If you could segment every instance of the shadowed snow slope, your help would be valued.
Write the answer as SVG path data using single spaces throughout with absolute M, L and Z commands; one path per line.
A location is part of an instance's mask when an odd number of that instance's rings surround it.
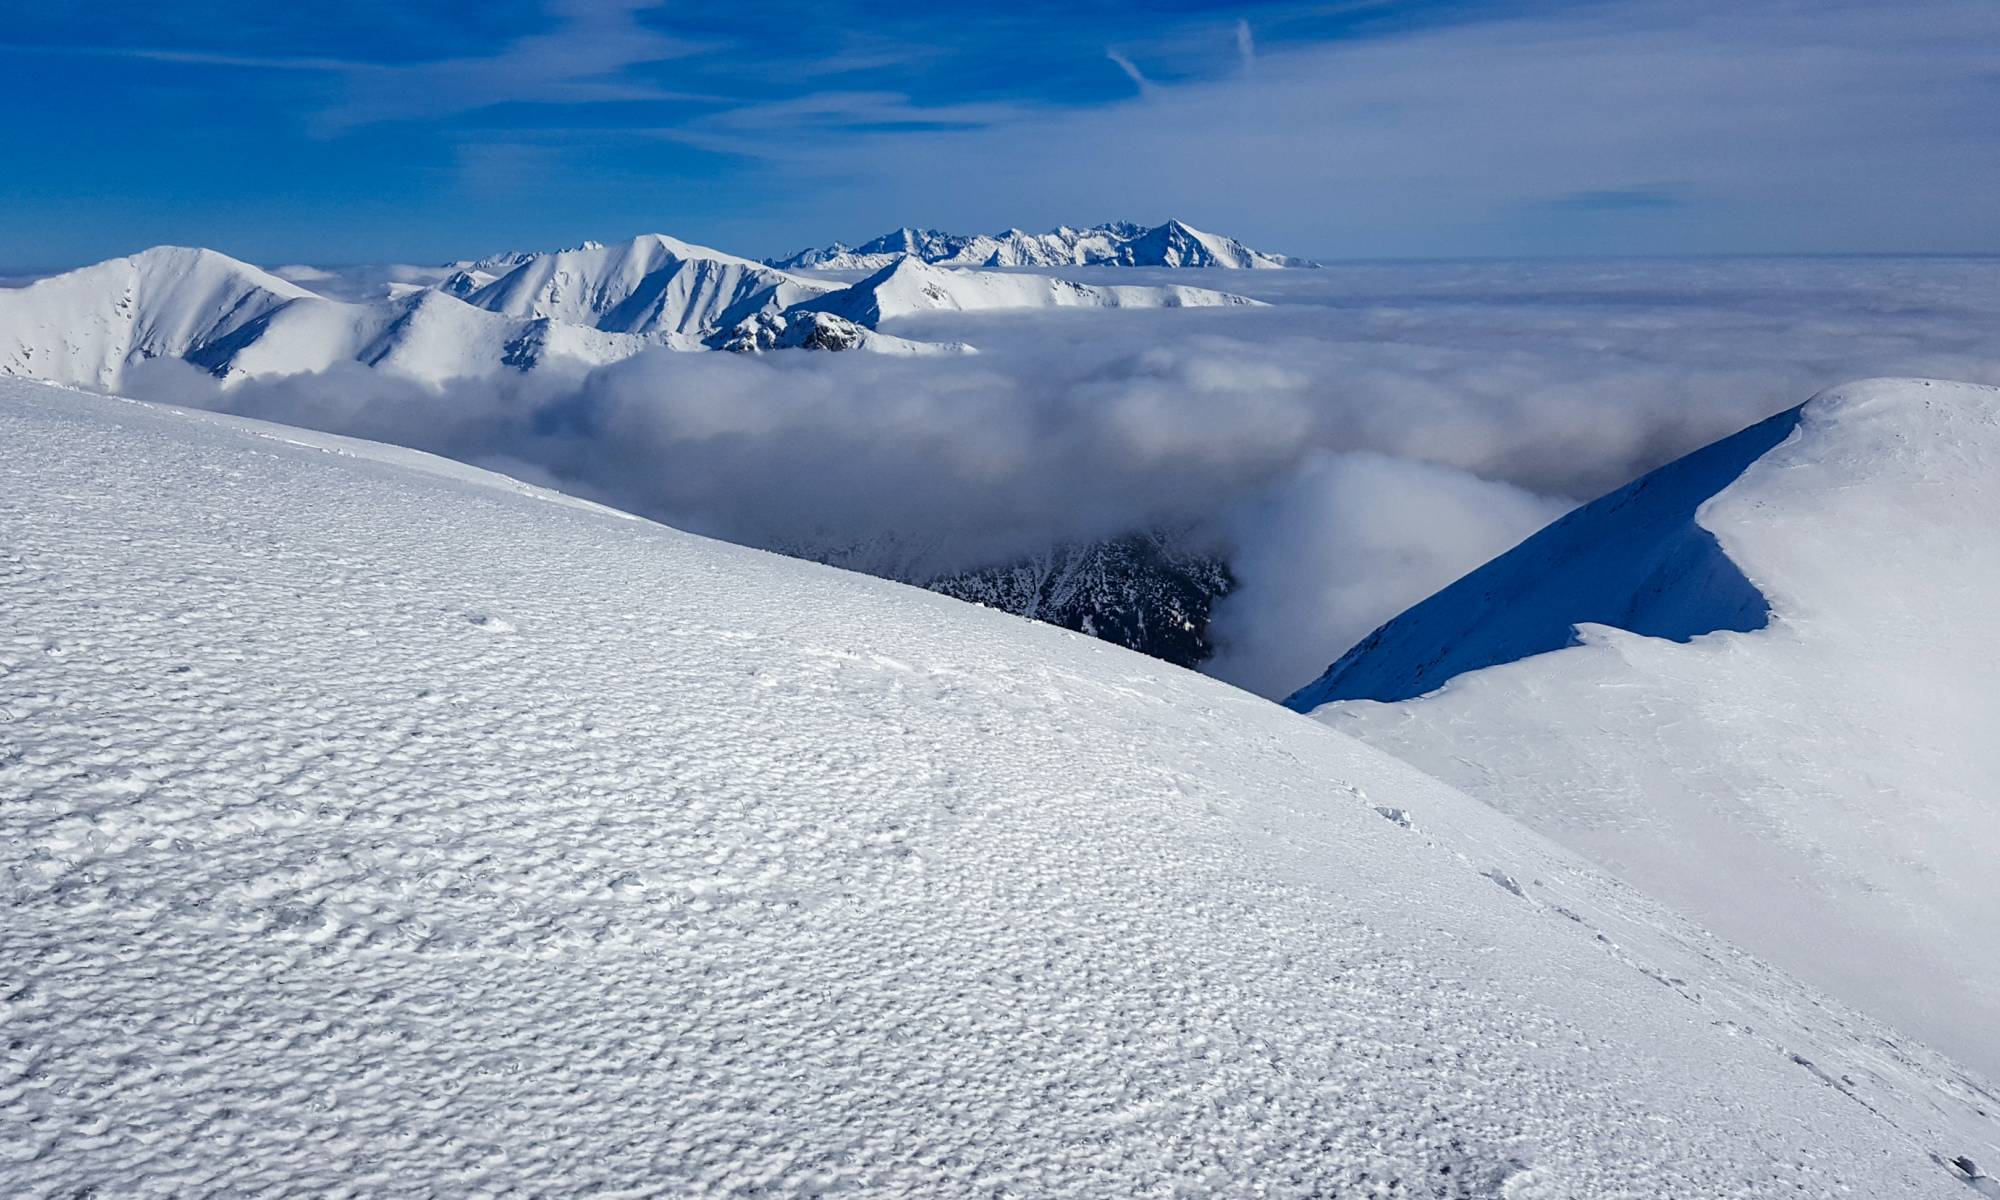
M 1377 630 L 1286 703 L 1303 712 L 1336 699 L 1404 700 L 1433 690 L 1459 674 L 1577 644 L 1577 626 L 1599 624 L 1678 641 L 1725 629 L 1748 631 L 1765 625 L 1769 605 L 1696 519 L 1696 510 L 1796 428 L 1799 412 L 1795 408 L 1685 457 L 1563 517 L 1501 557 L 1444 589 Z
M 2000 588 L 2000 391 L 1970 385 L 1894 380 L 1847 385 L 1665 468 L 1579 511 L 1385 626 L 1290 701 L 1509 810 L 1759 952 L 1988 1072 L 2000 1069 L 2000 696 L 1993 682 Z M 1386 706 L 1356 697 L 1404 698 L 1494 661 L 1423 698 Z M 1587 622 L 1573 648 L 1557 650 L 1573 622 Z
M 1809 992 L 1481 805 L 1375 750 L 1235 690 L 1091 640 L 896 585 L 713 543 L 422 455 L 265 425 L 0 380 L 0 705 L 1 1005 L 7 1024 L 0 1189 L 15 1195 L 390 1193 L 880 1195 L 1969 1196 L 1954 1160 L 2000 1158 L 1999 1099 L 1929 1050 Z

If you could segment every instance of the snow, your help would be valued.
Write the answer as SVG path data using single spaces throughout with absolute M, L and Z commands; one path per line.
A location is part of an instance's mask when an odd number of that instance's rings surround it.
M 319 372 L 350 359 L 407 379 L 429 384 L 484 377 L 508 367 L 526 368 L 560 360 L 588 367 L 615 362 L 661 344 L 654 340 L 541 320 L 514 318 L 481 310 L 438 290 L 420 289 L 394 301 L 365 305 L 310 298 L 285 306 L 187 357 L 228 381 Z
M 1705 447 L 1563 517 L 1496 560 L 1476 570 L 1377 630 L 1286 702 L 1304 712 L 1336 699 L 1399 701 L 1425 694 L 1466 672 L 1578 644 L 1578 627 L 1595 624 L 1683 642 L 1719 630 L 1761 629 L 1769 619 L 1768 602 L 1697 519 L 1697 510 L 1797 428 L 1801 409 L 1792 409 Z
M 465 297 L 472 305 L 513 316 L 547 318 L 619 333 L 701 336 L 733 327 L 759 313 L 780 311 L 830 290 L 830 285 L 780 272 L 751 261 L 654 233 L 611 246 L 594 245 L 532 257 Z
M 901 356 L 962 354 L 974 348 L 956 340 L 924 343 L 873 329 L 887 315 L 945 309 L 970 312 L 1032 307 L 1179 307 L 1257 303 L 1243 298 L 1178 286 L 1086 285 L 1041 277 L 938 271 L 911 260 L 851 286 L 794 276 L 732 255 L 654 233 L 612 245 L 591 242 L 552 253 L 512 253 L 434 268 L 367 267 L 333 271 L 293 265 L 281 277 L 210 251 L 165 247 L 0 291 L 0 373 L 118 391 L 132 365 L 160 356 L 185 360 L 227 381 L 318 373 L 352 360 L 431 385 L 537 367 L 554 360 L 587 368 L 616 362 L 655 347 L 682 350 L 856 349 Z
M 1992 746 L 2000 705 L 1992 679 L 2000 553 L 1989 516 L 2000 507 L 2000 390 L 1925 380 L 1876 380 L 1837 388 L 1587 506 L 1384 627 L 1290 702 L 1498 805 L 1762 955 L 1991 1074 L 2000 1069 L 2000 757 Z
M 1156 308 L 1256 306 L 1261 302 L 1212 290 L 1180 286 L 1088 285 L 1043 275 L 945 269 L 927 264 L 913 256 L 904 256 L 852 286 L 799 305 L 802 310 L 830 312 L 870 328 L 903 316 L 942 311 L 973 312 L 1069 307 Z
M 907 588 L 703 540 L 425 455 L 267 425 L 0 379 L 0 768 L 4 888 L 0 1182 L 11 1195 L 342 1194 L 1736 1196 L 1969 1196 L 1970 1165 L 2000 1160 L 2000 1097 L 1926 1049 L 1766 968 L 1491 810 L 1382 753 L 1243 693 L 1090 640 Z
M 154 357 L 182 357 L 295 300 L 313 295 L 295 284 L 214 251 L 176 247 L 160 247 L 0 292 L 0 372 L 93 386 L 114 388 L 126 365 Z
M 906 227 L 853 248 L 837 241 L 824 248 L 802 250 L 784 258 L 766 260 L 767 265 L 789 270 L 876 271 L 907 255 L 931 264 L 964 267 L 1066 266 L 1096 264 L 1166 267 L 1220 267 L 1236 269 L 1262 269 L 1317 266 L 1308 260 L 1259 252 L 1231 238 L 1203 232 L 1176 220 L 1151 229 L 1128 221 L 1083 228 L 1059 227 L 1045 234 L 1031 234 L 1014 228 L 995 235 L 964 236 Z

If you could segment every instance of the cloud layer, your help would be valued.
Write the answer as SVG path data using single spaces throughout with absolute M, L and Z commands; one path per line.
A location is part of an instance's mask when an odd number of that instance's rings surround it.
M 1845 379 L 1878 374 L 1929 374 L 2000 383 L 2000 262 L 1988 260 L 1715 260 L 1374 266 L 1233 275 L 1225 284 L 1278 302 L 1270 309 L 943 315 L 900 325 L 897 333 L 968 339 L 985 352 L 965 359 L 896 359 L 859 353 L 650 354 L 584 375 L 545 371 L 431 389 L 355 365 L 320 376 L 221 387 L 183 364 L 147 364 L 129 386 L 151 396 L 419 446 L 551 484 L 701 532 L 915 578 L 1150 526 L 1187 526 L 1231 558 L 1241 586 L 1216 612 L 1217 674 L 1274 696 L 1305 682 L 1372 626 L 1509 545 L 1563 508 Z

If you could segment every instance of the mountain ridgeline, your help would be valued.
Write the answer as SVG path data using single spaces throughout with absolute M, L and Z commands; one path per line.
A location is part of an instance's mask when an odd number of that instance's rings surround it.
M 1175 219 L 1153 228 L 1123 221 L 1082 228 L 1063 226 L 1039 235 L 1013 228 L 994 235 L 956 235 L 928 229 L 903 228 L 853 247 L 839 242 L 764 261 L 767 265 L 788 270 L 848 271 L 875 270 L 905 256 L 936 265 L 987 268 L 1092 265 L 1178 268 L 1291 269 L 1318 267 L 1312 260 L 1256 250 L 1235 239 L 1201 231 Z
M 543 370 L 588 371 L 648 352 L 855 351 L 902 356 L 972 354 L 976 348 L 957 340 L 915 340 L 886 331 L 904 317 L 1052 309 L 1244 307 L 1258 302 L 1227 292 L 1185 285 L 1092 284 L 1039 273 L 977 270 L 953 264 L 975 257 L 997 265 L 1110 261 L 1233 268 L 1284 265 L 1230 240 L 1171 223 L 1153 229 L 1115 224 L 977 254 L 914 234 L 851 283 L 814 278 L 659 234 L 543 252 L 513 252 L 429 268 L 385 267 L 372 281 L 359 269 L 282 268 L 282 275 L 204 248 L 160 247 L 0 291 L 0 372 L 116 393 L 136 368 L 158 359 L 179 360 L 215 378 L 225 392 L 252 383 L 296 378 L 309 391 L 312 379 L 353 363 L 430 389 Z M 876 572 L 1080 631 L 1189 667 L 1208 657 L 1208 608 L 1230 586 L 1227 566 L 1212 553 L 1187 551 L 1175 536 L 1137 530 L 1099 543 L 1055 546 L 1027 558 L 930 578 L 893 570 Z M 328 379 L 327 412 L 343 411 L 342 387 Z M 787 547 L 791 552 L 831 560 L 838 557 L 811 547 Z

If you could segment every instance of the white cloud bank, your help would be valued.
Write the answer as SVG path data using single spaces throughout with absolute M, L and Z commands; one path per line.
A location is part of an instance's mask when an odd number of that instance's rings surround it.
M 413 445 L 510 471 L 692 529 L 754 544 L 849 554 L 849 561 L 915 573 L 1003 560 L 1062 540 L 1098 538 L 1156 524 L 1189 524 L 1230 556 L 1241 585 L 1217 610 L 1218 675 L 1275 696 L 1306 681 L 1375 624 L 1503 549 L 1564 507 L 1849 377 L 1908 372 L 2000 383 L 2000 260 L 1700 260 L 1359 266 L 1235 276 L 1225 282 L 1280 303 L 1267 309 L 938 316 L 899 331 L 970 339 L 985 351 L 970 358 L 900 360 L 858 353 L 650 354 L 582 376 L 543 372 L 427 389 L 366 368 L 223 389 L 184 364 L 150 364 L 134 389 L 152 396 Z

